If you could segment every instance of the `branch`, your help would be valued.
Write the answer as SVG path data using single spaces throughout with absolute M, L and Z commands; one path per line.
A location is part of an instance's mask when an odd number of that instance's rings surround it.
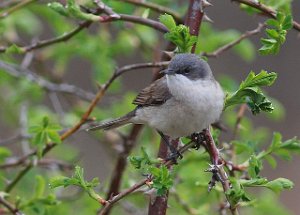
M 267 6 L 263 4 L 258 1 L 248 0 L 230 0 L 233 1 L 247 5 L 260 11 L 266 16 L 273 18 L 276 18 L 277 11 L 276 11 L 270 7 Z M 300 31 L 300 24 L 298 22 L 294 21 L 293 22 L 293 28 L 298 31 Z
M 208 172 L 212 172 L 213 175 L 211 180 L 209 183 L 209 191 L 214 187 L 217 181 L 221 182 L 223 189 L 224 192 L 228 202 L 230 203 L 228 196 L 226 194 L 227 192 L 231 187 L 229 180 L 225 171 L 223 168 L 223 165 L 222 160 L 220 156 L 219 151 L 216 146 L 209 129 L 205 129 L 202 133 L 203 133 L 205 141 L 202 143 L 209 154 L 211 159 L 212 164 L 210 168 L 206 171 Z M 237 215 L 239 214 L 236 205 L 230 205 L 230 210 L 232 215 Z
M 126 196 L 143 186 L 152 181 L 150 180 L 152 179 L 146 178 L 148 179 L 144 179 L 126 190 L 113 197 L 109 200 L 107 200 L 105 205 L 101 210 L 99 214 L 99 215 L 103 215 L 107 213 L 108 211 L 112 206 L 114 204 Z
M 5 200 L 3 196 L 0 196 L 0 204 L 1 204 L 11 212 L 12 214 L 17 215 L 25 215 L 17 209 L 17 208 L 7 201 Z
M 113 174 L 110 185 L 109 190 L 107 193 L 107 199 L 108 199 L 112 196 L 117 195 L 119 192 L 120 186 L 122 181 L 122 177 L 124 172 L 127 165 L 127 158 L 130 153 L 135 145 L 138 136 L 143 126 L 141 125 L 133 125 L 130 133 L 128 137 L 124 137 L 123 144 L 122 143 L 123 151 L 119 153 L 117 161 L 115 167 L 113 171 Z
M 143 7 L 148 9 L 148 8 L 159 13 L 166 13 L 173 16 L 177 23 L 183 23 L 183 20 L 180 14 L 173 10 L 167 7 L 162 6 L 151 2 L 148 2 L 136 0 L 118 0 L 116 1 L 120 1 L 128 3 L 139 6 Z
M 92 21 L 85 21 L 77 27 L 75 28 L 71 31 L 62 35 L 57 37 L 36 42 L 27 46 L 20 47 L 21 51 L 26 53 L 27 52 L 37 49 L 45 47 L 61 42 L 65 42 L 67 41 L 76 35 L 80 32 L 85 28 L 88 28 L 92 23 Z M 0 53 L 3 52 L 4 52 L 10 47 L 0 47 Z
M 205 53 L 207 52 L 202 53 L 202 56 L 211 57 L 217 57 L 224 52 L 232 48 L 236 45 L 240 43 L 243 40 L 251 36 L 259 33 L 265 26 L 265 24 L 263 24 L 259 23 L 257 28 L 253 30 L 245 32 L 245 33 L 240 36 L 240 37 L 233 41 L 227 44 L 226 44 L 218 49 L 211 53 Z
M 95 95 L 92 93 L 86 91 L 73 85 L 65 84 L 66 83 L 60 84 L 56 84 L 49 81 L 34 73 L 28 69 L 19 67 L 19 66 L 5 62 L 0 60 L 0 68 L 4 70 L 7 73 L 17 78 L 21 78 L 24 77 L 30 81 L 35 83 L 45 90 L 52 92 L 59 92 L 74 95 L 82 99 L 87 101 L 91 101 L 94 97 Z
M 119 14 L 115 12 L 109 7 L 106 5 L 100 0 L 94 0 L 94 2 L 98 7 L 101 10 L 107 15 L 109 15 L 106 17 L 102 16 L 100 20 L 100 22 L 104 22 L 102 23 L 109 22 L 119 20 L 126 21 L 134 23 L 142 24 L 143 25 L 148 26 L 163 33 L 169 32 L 168 31 L 168 29 L 161 23 L 160 22 L 149 19 L 144 18 L 142 17 L 124 14 Z
M 160 22 L 148 19 L 142 18 L 142 17 L 123 14 L 118 14 L 112 11 L 110 8 L 103 4 L 98 3 L 99 9 L 94 12 L 93 14 L 97 15 L 101 12 L 103 12 L 109 16 L 105 17 L 101 17 L 101 21 L 99 21 L 103 23 L 117 21 L 124 21 L 141 24 L 147 26 L 148 26 L 163 33 L 168 32 L 167 28 L 162 24 Z M 45 47 L 61 42 L 65 42 L 67 41 L 76 35 L 80 32 L 85 28 L 87 28 L 94 22 L 89 20 L 84 22 L 70 32 L 57 37 L 41 41 L 38 41 L 34 43 L 27 46 L 21 47 L 20 48 L 22 51 L 24 53 L 37 49 Z M 5 51 L 10 47 L 0 47 L 0 53 Z

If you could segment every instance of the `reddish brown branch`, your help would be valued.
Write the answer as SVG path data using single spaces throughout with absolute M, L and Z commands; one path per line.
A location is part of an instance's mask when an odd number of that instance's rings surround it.
M 210 191 L 217 181 L 221 182 L 223 189 L 224 192 L 228 202 L 230 203 L 229 198 L 226 193 L 231 187 L 228 177 L 224 169 L 223 170 L 223 165 L 222 160 L 220 156 L 219 151 L 216 146 L 209 129 L 205 129 L 203 132 L 205 141 L 204 140 L 203 144 L 210 156 L 212 164 L 210 168 L 206 171 L 211 172 L 212 172 L 213 175 L 210 184 L 209 189 Z M 238 215 L 238 211 L 236 205 L 230 205 L 230 210 L 232 214 L 233 215 Z

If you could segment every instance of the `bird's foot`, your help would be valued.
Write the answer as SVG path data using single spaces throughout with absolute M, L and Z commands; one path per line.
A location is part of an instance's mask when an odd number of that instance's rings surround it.
M 173 151 L 171 148 L 170 151 L 171 149 L 171 153 L 167 156 L 166 161 L 172 161 L 174 165 L 175 164 L 178 164 L 178 161 L 177 163 L 178 158 L 181 159 L 183 158 L 183 156 L 178 150 L 173 147 Z
M 193 133 L 190 138 L 191 138 L 192 141 L 196 143 L 195 144 L 192 148 L 196 149 L 197 150 L 199 149 L 205 139 L 205 135 L 201 132 L 199 133 Z

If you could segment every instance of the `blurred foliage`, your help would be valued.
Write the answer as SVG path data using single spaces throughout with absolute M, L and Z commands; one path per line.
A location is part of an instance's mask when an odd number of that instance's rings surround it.
M 35 51 L 30 68 L 46 79 L 56 83 L 64 83 L 69 76 L 80 76 L 80 80 L 87 80 L 90 86 L 88 90 L 96 92 L 98 84 L 103 84 L 110 78 L 119 61 L 124 62 L 132 58 L 152 62 L 154 48 L 163 49 L 162 35 L 151 28 L 136 24 L 121 22 L 102 24 L 96 22 L 89 28 L 85 29 L 67 41 L 51 45 Z M 247 114 L 241 121 L 238 134 L 233 140 L 225 141 L 218 130 L 213 130 L 213 136 L 219 147 L 233 146 L 236 153 L 236 162 L 245 166 L 250 180 L 241 179 L 243 175 L 237 172 L 235 177 L 230 178 L 233 188 L 226 193 L 232 203 L 238 203 L 242 209 L 243 214 L 273 214 L 286 215 L 291 213 L 279 203 L 277 193 L 285 189 L 292 189 L 293 183 L 286 178 L 268 179 L 262 176 L 265 161 L 275 169 L 278 159 L 291 160 L 294 154 L 300 151 L 299 140 L 295 138 L 283 140 L 280 133 L 275 132 L 271 141 L 272 134 L 268 128 L 255 126 Z M 156 155 L 160 137 L 150 128 L 145 128 L 138 139 L 139 144 L 128 159 L 130 164 L 123 176 L 122 189 L 133 185 L 147 173 L 156 176 L 151 187 L 155 189 L 157 194 L 162 195 L 170 188 L 168 214 L 189 214 L 183 204 L 188 205 L 194 214 L 217 214 L 216 207 L 224 202 L 224 194 L 220 183 L 207 195 L 207 184 L 211 177 L 210 173 L 204 173 L 210 160 L 203 148 L 185 154 L 183 160 L 170 171 L 164 166 L 157 167 L 158 162 Z M 38 83 L 33 83 L 25 78 L 16 78 L 9 75 L 6 70 L 0 69 L 0 111 L 1 121 L 10 131 L 8 135 L 19 134 L 21 109 L 26 105 L 27 127 L 25 136 L 31 143 L 30 148 L 38 150 L 40 159 L 42 150 L 50 142 L 61 143 L 59 134 L 63 130 L 72 126 L 77 122 L 90 104 L 73 96 L 59 95 L 58 99 L 62 104 L 63 116 L 57 112 L 57 105 L 50 98 L 49 92 L 42 89 Z M 2 193 L 8 201 L 12 202 L 25 214 L 79 214 L 95 214 L 99 206 L 99 196 L 105 196 L 109 181 L 103 181 L 99 187 L 97 179 L 87 180 L 83 168 L 76 166 L 73 174 L 69 177 L 60 175 L 71 175 L 54 165 L 47 169 L 37 167 L 27 173 L 11 194 Z M 60 36 L 75 29 L 82 20 L 100 21 L 98 17 L 82 10 L 80 4 L 93 8 L 92 0 L 80 1 L 68 0 L 64 6 L 60 1 L 51 1 L 48 6 L 44 1 L 32 3 L 0 20 L 0 46 L 9 47 L 4 53 L 0 53 L 0 60 L 21 64 L 28 56 L 22 47 L 40 40 Z M 239 38 L 242 34 L 234 29 L 220 30 L 215 28 L 213 24 L 202 23 L 199 37 L 190 36 L 188 26 L 176 24 L 170 15 L 161 15 L 156 12 L 118 1 L 104 0 L 115 12 L 147 17 L 161 22 L 171 31 L 163 37 L 177 46 L 176 52 L 190 52 L 192 46 L 196 43 L 196 53 L 212 52 L 222 46 Z M 238 104 L 246 103 L 254 114 L 262 111 L 271 112 L 265 115 L 276 121 L 284 118 L 284 107 L 274 98 L 267 97 L 260 87 L 272 85 L 277 77 L 276 73 L 263 71 L 257 74 L 251 71 L 245 81 L 240 84 L 230 77 L 223 74 L 219 79 L 222 86 L 228 93 L 223 120 L 230 131 L 235 130 Z M 275 19 L 269 19 L 267 23 L 266 38 L 261 39 L 263 46 L 260 50 L 261 54 L 276 54 L 285 40 L 286 35 L 291 26 L 292 21 L 290 0 L 261 0 L 260 2 L 280 11 Z M 103 103 L 93 111 L 92 116 L 100 120 L 119 116 L 135 108 L 131 103 L 136 93 L 126 92 L 118 79 L 109 90 Z M 51 158 L 73 164 L 82 155 L 75 146 L 62 143 L 50 153 Z M 248 62 L 254 60 L 257 48 L 247 38 L 233 48 L 233 52 L 240 58 Z M 138 193 L 134 193 L 126 199 L 133 210 L 140 214 L 146 213 L 149 198 Z M 22 148 L 11 144 L 0 146 L 0 164 L 4 164 L 20 154 Z M 166 0 L 153 0 L 152 2 L 171 8 L 184 15 L 188 4 Z M 20 168 L 0 172 L 0 186 L 3 191 L 7 181 L 15 177 Z M 109 143 L 108 135 L 99 132 L 94 134 L 100 143 Z M 113 209 L 113 214 L 125 214 L 125 207 L 122 202 Z M 259 11 L 242 4 L 242 8 L 252 14 Z M 231 159 L 230 155 L 222 152 L 223 159 Z M 81 63 L 86 67 L 83 71 L 77 68 Z M 119 130 L 125 134 L 129 128 L 125 127 Z M 1 8 L 0 13 L 6 12 L 7 8 Z M 77 142 L 76 137 L 67 142 Z M 101 156 L 97 165 L 102 165 Z M 257 187 L 268 188 L 257 191 Z M 89 195 L 81 195 L 83 190 Z M 273 190 L 275 194 L 267 190 Z

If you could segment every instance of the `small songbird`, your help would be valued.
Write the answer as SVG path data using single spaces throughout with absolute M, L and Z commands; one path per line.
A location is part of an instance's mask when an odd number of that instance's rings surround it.
M 193 54 L 177 54 L 172 59 L 167 69 L 161 72 L 166 75 L 157 80 L 140 92 L 133 102 L 137 106 L 134 110 L 119 118 L 105 122 L 90 128 L 87 130 L 93 130 L 102 129 L 106 130 L 119 127 L 130 123 L 137 124 L 147 124 L 158 131 L 162 135 L 167 135 L 174 139 L 179 137 L 188 136 L 194 133 L 202 131 L 218 120 L 222 112 L 224 100 L 224 93 L 218 82 L 216 81 L 208 64 L 197 56 Z

